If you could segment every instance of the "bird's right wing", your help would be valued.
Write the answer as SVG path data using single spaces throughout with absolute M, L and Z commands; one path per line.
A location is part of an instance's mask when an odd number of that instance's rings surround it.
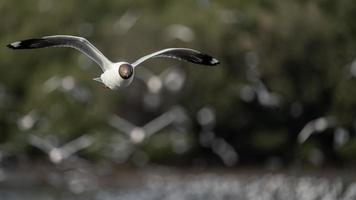
M 94 141 L 92 137 L 88 135 L 83 135 L 73 140 L 66 144 L 62 147 L 61 146 L 62 152 L 63 152 L 65 156 L 63 157 L 67 158 L 71 156 L 73 154 L 79 151 L 92 145 L 93 141 Z
M 52 36 L 48 36 L 40 38 L 36 38 L 19 41 L 12 43 L 6 46 L 13 49 L 30 49 L 50 47 L 66 47 L 73 48 L 80 51 L 86 55 L 98 64 L 101 68 L 104 71 L 110 68 L 112 62 L 105 57 L 98 49 L 87 40 L 85 38 L 73 36 L 65 35 L 54 35 Z

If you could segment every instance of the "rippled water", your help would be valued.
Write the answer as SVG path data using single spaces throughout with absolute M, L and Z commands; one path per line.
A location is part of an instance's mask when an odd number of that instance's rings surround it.
M 295 173 L 288 172 L 284 173 L 274 173 L 259 171 L 237 170 L 233 172 L 221 170 L 199 172 L 195 173 L 169 169 L 156 169 L 126 170 L 111 171 L 107 172 L 79 170 L 73 171 L 62 170 L 45 172 L 40 170 L 34 171 L 29 170 L 15 171 L 9 173 L 7 178 L 0 183 L 0 200 L 15 200 L 19 199 L 42 200 L 52 199 L 101 200 L 122 200 L 157 199 L 180 200 L 184 199 L 193 200 L 233 199 L 238 200 L 284 200 L 288 199 L 295 200 L 331 200 L 335 199 L 350 200 L 356 199 L 356 180 L 351 172 L 326 172 L 317 174 Z

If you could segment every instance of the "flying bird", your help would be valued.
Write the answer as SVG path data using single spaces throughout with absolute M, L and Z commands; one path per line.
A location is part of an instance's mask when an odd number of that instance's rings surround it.
M 73 48 L 80 51 L 86 55 L 99 65 L 103 72 L 99 77 L 92 79 L 103 84 L 107 87 L 113 90 L 128 86 L 132 82 L 134 75 L 134 71 L 137 66 L 149 59 L 161 57 L 172 58 L 197 64 L 213 66 L 219 64 L 219 61 L 211 56 L 192 49 L 184 48 L 167 48 L 144 56 L 132 63 L 122 61 L 118 62 L 112 62 L 107 58 L 93 45 L 86 39 L 81 37 L 65 35 L 54 35 L 40 38 L 36 38 L 13 42 L 6 46 L 12 49 L 31 49 L 51 47 L 66 47 Z

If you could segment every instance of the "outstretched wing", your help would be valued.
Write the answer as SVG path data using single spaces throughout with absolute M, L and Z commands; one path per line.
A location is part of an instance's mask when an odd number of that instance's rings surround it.
M 86 55 L 98 64 L 101 68 L 104 71 L 110 67 L 111 63 L 94 45 L 92 45 L 89 41 L 84 38 L 80 37 L 65 35 L 56 35 L 52 36 L 46 36 L 46 37 L 30 39 L 14 42 L 6 46 L 13 49 L 30 49 L 50 47 L 68 47 L 73 48 L 80 51 Z
M 139 59 L 132 64 L 133 68 L 145 61 L 151 58 L 164 57 L 187 61 L 190 62 L 197 64 L 205 65 L 209 65 L 211 66 L 219 64 L 219 61 L 211 56 L 192 49 L 182 48 L 167 48 L 169 49 L 164 49 L 145 56 Z

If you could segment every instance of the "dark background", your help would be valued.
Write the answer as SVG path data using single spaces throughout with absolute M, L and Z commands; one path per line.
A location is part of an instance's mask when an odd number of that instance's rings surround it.
M 173 166 L 222 167 L 252 166 L 272 168 L 295 167 L 342 167 L 355 165 L 356 147 L 355 128 L 356 86 L 356 23 L 356 2 L 351 0 L 332 0 L 234 1 L 185 0 L 133 1 L 73 1 L 35 0 L 31 1 L 0 1 L 0 132 L 0 150 L 5 161 L 16 163 L 39 161 L 63 162 L 54 155 L 50 160 L 40 143 L 60 146 L 84 135 L 86 139 L 82 150 L 75 155 L 92 163 L 105 161 L 113 164 L 135 166 L 154 164 Z M 93 81 L 101 72 L 95 63 L 75 50 L 61 48 L 21 51 L 15 51 L 5 48 L 7 44 L 18 40 L 55 34 L 65 34 L 86 37 L 111 60 L 132 62 L 144 55 L 167 47 L 187 47 L 211 54 L 220 60 L 221 64 L 216 67 L 206 67 L 168 59 L 154 59 L 137 68 L 135 80 L 130 86 L 119 91 L 110 91 Z M 173 111 L 158 120 L 172 119 L 170 124 L 140 140 L 141 132 L 131 137 L 116 128 L 118 116 L 140 127 L 173 108 Z M 161 90 L 154 83 L 151 90 L 139 77 L 148 71 L 158 74 L 165 70 Z M 51 154 L 50 146 L 47 153 Z

